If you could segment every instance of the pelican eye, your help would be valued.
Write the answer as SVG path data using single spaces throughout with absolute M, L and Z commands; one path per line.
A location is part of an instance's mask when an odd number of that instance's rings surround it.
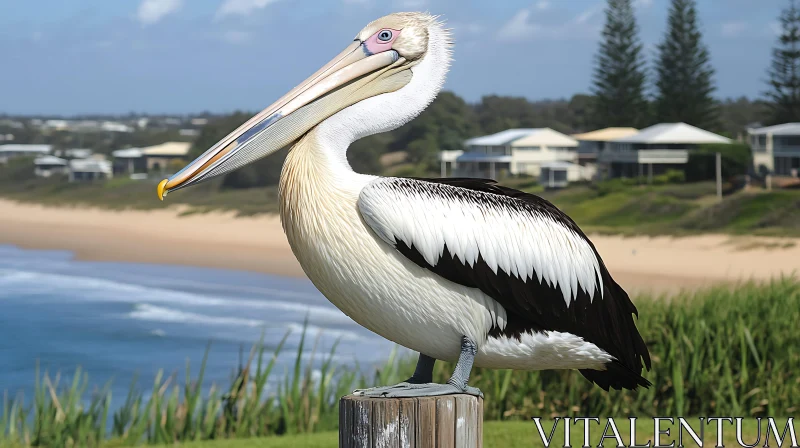
M 392 32 L 389 30 L 382 30 L 378 35 L 378 39 L 381 41 L 386 42 L 392 39 Z

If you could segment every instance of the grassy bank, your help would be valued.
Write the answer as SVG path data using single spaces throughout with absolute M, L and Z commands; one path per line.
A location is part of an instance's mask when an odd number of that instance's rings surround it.
M 669 301 L 638 297 L 641 318 L 638 323 L 653 358 L 653 369 L 645 375 L 655 385 L 648 390 L 606 392 L 594 386 L 572 371 L 527 372 L 475 369 L 470 383 L 485 391 L 485 418 L 489 421 L 527 420 L 532 416 L 636 416 L 695 415 L 773 416 L 790 415 L 798 411 L 797 398 L 800 394 L 800 334 L 795 330 L 800 319 L 800 281 L 785 279 L 765 285 L 743 284 L 733 288 L 711 289 L 673 298 Z M 282 376 L 273 373 L 275 356 L 257 345 L 248 361 L 225 388 L 219 385 L 203 390 L 203 368 L 193 377 L 188 366 L 185 377 L 158 375 L 146 395 L 134 384 L 122 408 L 109 409 L 111 398 L 107 388 L 90 389 L 88 376 L 78 372 L 68 384 L 60 384 L 57 375 L 37 374 L 35 395 L 31 402 L 11 392 L 5 396 L 0 420 L 0 441 L 37 445 L 65 446 L 71 443 L 94 445 L 110 438 L 117 447 L 141 443 L 156 444 L 213 439 L 232 439 L 335 431 L 338 423 L 337 398 L 359 386 L 396 383 L 411 374 L 414 360 L 391 358 L 372 375 L 363 375 L 359 369 L 332 364 L 331 353 L 310 356 L 319 360 L 315 375 L 312 361 L 304 360 L 303 354 L 316 351 L 306 338 L 297 351 L 294 367 Z M 453 366 L 437 363 L 435 381 L 446 381 Z
M 800 237 L 800 190 L 744 191 L 726 195 L 721 202 L 717 200 L 715 183 L 707 182 L 651 186 L 645 185 L 627 185 L 614 180 L 591 186 L 576 186 L 560 191 L 540 193 L 546 198 L 558 206 L 587 231 L 602 233 L 673 235 L 705 233 L 719 233 Z

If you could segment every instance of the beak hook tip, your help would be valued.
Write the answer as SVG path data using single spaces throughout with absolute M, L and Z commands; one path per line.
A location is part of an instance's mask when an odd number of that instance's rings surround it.
M 168 183 L 168 179 L 164 179 L 158 183 L 157 190 L 158 198 L 163 201 L 167 193 L 165 188 L 167 183 Z

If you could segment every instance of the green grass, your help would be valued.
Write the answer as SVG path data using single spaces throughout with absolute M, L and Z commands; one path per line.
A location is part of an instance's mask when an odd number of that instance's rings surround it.
M 714 232 L 718 233 L 800 237 L 800 191 L 796 190 L 749 192 L 741 192 L 725 196 L 721 202 L 716 201 L 714 183 L 679 184 L 654 186 L 642 185 L 627 185 L 610 182 L 591 187 L 579 186 L 557 191 L 540 194 L 555 204 L 571 217 L 587 232 L 660 235 L 679 235 Z
M 474 369 L 470 382 L 485 392 L 484 416 L 487 421 L 528 420 L 531 416 L 622 415 L 651 416 L 680 415 L 782 416 L 797 413 L 800 393 L 800 331 L 800 281 L 788 278 L 762 285 L 750 283 L 704 290 L 664 300 L 640 296 L 636 300 L 641 316 L 638 325 L 653 359 L 653 369 L 645 375 L 654 385 L 649 390 L 604 392 L 574 371 L 525 372 L 521 371 Z M 391 357 L 371 375 L 362 374 L 363 370 L 332 364 L 332 353 L 318 353 L 316 342 L 303 337 L 291 369 L 280 376 L 273 369 L 281 344 L 269 355 L 262 344 L 255 345 L 248 360 L 228 386 L 215 385 L 208 393 L 199 388 L 204 374 L 205 359 L 196 377 L 191 376 L 188 364 L 185 377 L 159 375 L 149 387 L 151 394 L 146 400 L 137 385 L 132 385 L 124 405 L 119 410 L 109 410 L 110 394 L 104 384 L 91 387 L 88 375 L 78 370 L 67 384 L 59 374 L 38 373 L 35 379 L 36 392 L 32 402 L 10 392 L 4 396 L 0 417 L 0 442 L 55 446 L 71 445 L 95 446 L 107 439 L 117 446 L 288 435 L 335 431 L 338 425 L 338 398 L 361 386 L 395 384 L 412 374 L 414 359 Z M 446 382 L 453 365 L 437 363 L 434 373 L 436 382 Z M 312 374 L 313 359 L 318 359 L 319 381 Z M 269 382 L 277 387 L 267 394 L 263 386 Z

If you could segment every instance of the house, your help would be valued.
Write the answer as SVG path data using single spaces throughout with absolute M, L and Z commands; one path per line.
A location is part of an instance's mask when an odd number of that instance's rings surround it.
M 571 137 L 579 141 L 579 145 L 577 149 L 578 157 L 578 163 L 582 165 L 587 165 L 597 163 L 598 154 L 607 148 L 610 142 L 619 139 L 631 136 L 638 132 L 637 128 L 627 127 L 610 127 L 580 134 L 573 134 Z
M 111 161 L 92 158 L 87 159 L 73 159 L 68 161 L 69 179 L 70 182 L 81 181 L 90 181 L 107 179 L 113 177 L 112 165 Z
M 778 125 L 748 129 L 748 136 L 753 156 L 753 164 L 756 171 L 762 173 L 773 173 L 779 175 L 785 175 L 797 177 L 800 170 L 800 123 L 785 123 Z
M 465 152 L 461 150 L 444 150 L 439 152 L 439 158 L 441 169 L 441 177 L 447 177 L 448 169 L 450 173 L 454 173 L 457 169 L 457 158 Z
M 148 171 L 166 172 L 171 163 L 182 164 L 185 162 L 191 147 L 191 143 L 185 142 L 167 142 L 162 144 L 140 149 L 146 160 L 146 167 Z
M 125 124 L 113 121 L 105 121 L 100 124 L 99 129 L 100 131 L 109 132 L 128 133 L 133 132 L 133 128 Z
M 68 171 L 67 164 L 67 160 L 57 157 L 49 155 L 46 155 L 35 158 L 34 162 L 34 174 L 39 177 L 47 178 L 59 174 L 66 174 Z
M 113 168 L 115 173 L 128 173 L 132 175 L 138 173 L 145 173 L 149 171 L 155 171 L 161 173 L 167 172 L 170 164 L 184 164 L 191 147 L 191 143 L 185 142 L 168 142 L 158 145 L 141 148 L 130 148 L 113 151 L 112 155 L 114 158 Z
M 15 157 L 32 156 L 38 156 L 50 154 L 52 147 L 51 145 L 25 144 L 5 144 L 0 146 L 0 163 L 7 163 L 8 160 Z
M 93 150 L 84 148 L 73 148 L 69 149 L 61 150 L 55 152 L 55 155 L 61 157 L 81 159 L 89 158 L 93 154 Z
M 561 161 L 545 162 L 540 167 L 539 184 L 547 188 L 562 188 L 567 186 L 571 182 L 583 179 L 585 168 L 579 164 Z
M 115 174 L 126 173 L 132 175 L 136 173 L 146 173 L 147 169 L 147 164 L 141 149 L 137 148 L 129 148 L 112 151 L 113 161 L 113 171 Z
M 662 123 L 651 126 L 631 135 L 609 141 L 605 149 L 598 154 L 598 168 L 602 178 L 647 176 L 651 177 L 655 174 L 661 174 L 670 169 L 683 169 L 689 158 L 689 152 L 705 144 L 728 144 L 732 141 L 727 138 L 684 123 Z
M 549 128 L 528 128 L 526 129 L 510 129 L 490 135 L 473 138 L 466 141 L 464 151 L 459 156 L 455 153 L 439 155 L 443 165 L 449 161 L 454 167 L 453 174 L 461 176 L 491 178 L 507 175 L 524 175 L 539 176 L 542 164 L 555 161 L 568 162 L 577 162 L 576 149 L 578 145 L 577 140 Z M 579 180 L 585 174 L 581 173 L 570 180 Z M 446 160 L 455 158 L 454 162 Z

